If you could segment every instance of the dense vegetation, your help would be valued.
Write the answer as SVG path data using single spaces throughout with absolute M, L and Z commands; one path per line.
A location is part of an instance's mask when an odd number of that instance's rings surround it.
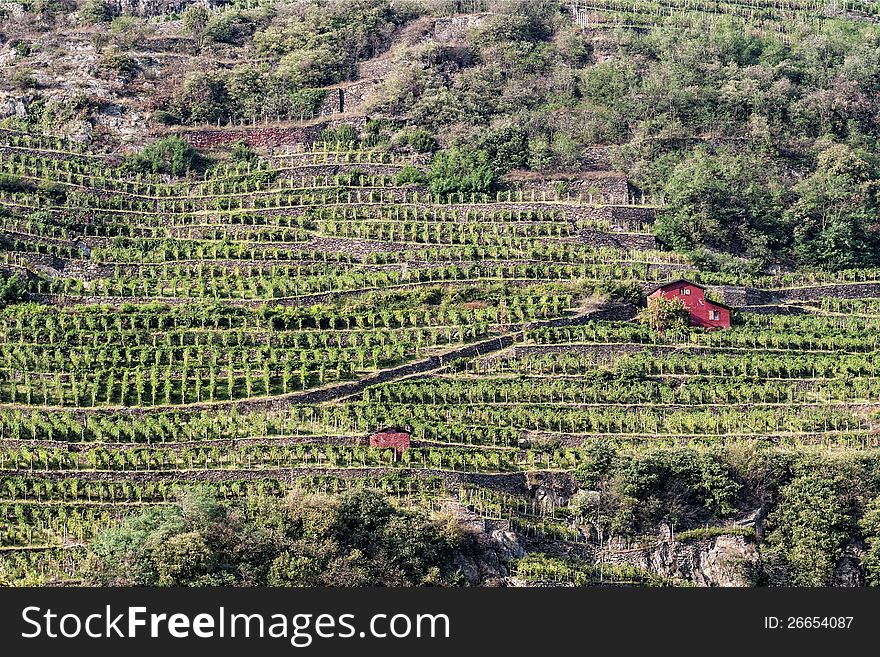
M 401 65 L 376 96 L 376 106 L 384 111 L 407 111 L 413 122 L 452 143 L 476 150 L 471 159 L 486 157 L 505 168 L 575 169 L 585 164 L 589 145 L 619 144 L 617 163 L 643 191 L 664 196 L 668 203 L 659 216 L 658 235 L 671 247 L 692 253 L 703 264 L 740 267 L 710 253 L 725 252 L 748 257 L 758 266 L 774 262 L 833 268 L 877 265 L 880 242 L 876 188 L 880 172 L 874 153 L 880 132 L 875 109 L 878 52 L 875 26 L 854 22 L 832 22 L 787 44 L 780 35 L 743 31 L 738 23 L 720 21 L 706 31 L 670 29 L 605 31 L 584 39 L 556 3 L 504 3 L 501 13 L 488 18 L 472 31 L 466 48 L 438 56 L 430 45 L 412 45 L 400 55 Z
M 455 524 L 429 520 L 422 512 L 396 509 L 381 494 L 362 489 L 337 497 L 293 493 L 283 501 L 263 498 L 239 504 L 221 503 L 206 489 L 193 489 L 182 491 L 180 502 L 169 506 L 153 507 L 127 519 L 120 527 L 103 531 L 95 538 L 85 565 L 85 580 L 92 584 L 122 586 L 372 586 L 442 585 L 454 582 L 449 563 L 453 551 L 466 545 Z
M 751 446 L 728 446 L 701 452 L 691 449 L 651 449 L 635 454 L 624 454 L 602 441 L 586 446 L 586 457 L 575 473 L 585 488 L 573 500 L 572 510 L 589 521 L 592 531 L 608 536 L 621 531 L 647 531 L 664 521 L 680 528 L 711 524 L 728 515 L 756 509 L 771 509 L 765 526 L 766 560 L 763 570 L 748 573 L 755 583 L 766 582 L 768 577 L 795 585 L 814 586 L 830 585 L 835 566 L 852 536 L 876 545 L 876 501 L 880 484 L 876 472 L 876 456 L 824 456 L 775 451 L 769 444 L 759 442 Z M 869 580 L 877 579 L 876 565 L 872 559 L 868 565 Z

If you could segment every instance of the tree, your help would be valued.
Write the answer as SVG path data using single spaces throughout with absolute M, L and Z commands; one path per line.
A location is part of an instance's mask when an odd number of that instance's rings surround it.
M 877 225 L 878 201 L 878 183 L 866 153 L 842 144 L 834 144 L 824 149 L 817 157 L 817 169 L 794 188 L 799 198 L 786 213 L 787 222 L 794 228 L 795 250 L 801 262 L 833 269 L 840 269 L 870 266 L 880 263 L 880 229 Z
M 116 15 L 114 8 L 107 0 L 86 0 L 80 10 L 80 17 L 87 23 L 91 24 L 106 23 L 110 23 Z
M 690 310 L 679 297 L 671 298 L 661 294 L 648 300 L 647 306 L 640 313 L 639 317 L 642 322 L 659 331 L 682 329 L 689 325 L 690 317 Z
M 209 21 L 209 14 L 206 8 L 200 5 L 192 5 L 185 12 L 183 18 L 183 24 L 184 28 L 194 39 L 200 48 L 204 44 L 207 26 Z
M 781 490 L 780 500 L 777 506 L 767 519 L 767 539 L 775 552 L 781 555 L 791 570 L 792 584 L 806 586 L 824 586 L 830 584 L 834 568 L 840 556 L 853 524 L 852 515 L 842 500 L 842 492 L 846 484 L 841 478 L 818 471 L 811 471 L 795 478 Z
M 423 513 L 395 508 L 380 492 L 360 488 L 337 497 L 293 493 L 285 502 L 264 496 L 243 501 L 221 503 L 212 491 L 198 487 L 184 491 L 174 506 L 149 509 L 126 520 L 122 526 L 101 531 L 91 544 L 84 571 L 87 583 L 103 585 L 197 586 L 218 585 L 325 586 L 404 586 L 455 583 L 454 552 L 471 549 L 453 523 L 433 520 Z
M 674 167 L 664 188 L 667 204 L 658 215 L 656 228 L 658 237 L 667 244 L 679 250 L 689 251 L 701 246 L 720 251 L 745 255 L 761 259 L 767 258 L 790 238 L 781 220 L 782 215 L 781 192 L 768 183 L 767 175 L 768 164 L 747 153 L 738 154 L 724 151 L 712 153 L 704 149 L 698 149 Z
M 876 497 L 869 502 L 862 517 L 859 522 L 859 527 L 864 537 L 867 549 L 864 558 L 867 574 L 867 581 L 872 586 L 880 586 L 880 497 Z

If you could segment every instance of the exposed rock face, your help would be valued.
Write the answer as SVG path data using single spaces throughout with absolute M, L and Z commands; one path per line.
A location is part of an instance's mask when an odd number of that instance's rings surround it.
M 832 578 L 831 585 L 835 587 L 858 587 L 865 586 L 865 578 L 862 563 L 862 559 L 864 555 L 864 549 L 860 546 L 850 541 L 845 548 L 843 553 L 837 563 Z
M 16 95 L 0 92 L 0 119 L 15 116 L 23 117 L 26 113 L 26 108 L 24 100 Z
M 517 535 L 513 532 L 499 529 L 491 532 L 490 537 L 495 546 L 497 552 L 501 558 L 507 561 L 524 557 L 526 553 L 520 544 Z
M 467 552 L 457 552 L 450 565 L 461 572 L 467 584 L 473 586 L 508 586 L 508 562 L 525 556 L 525 551 L 520 544 L 516 534 L 508 530 L 496 529 L 486 532 L 478 530 L 473 533 L 474 542 L 471 550 Z
M 492 15 L 488 14 L 468 14 L 438 19 L 435 23 L 433 36 L 438 42 L 445 43 L 453 43 L 462 40 L 466 37 L 469 30 L 480 27 Z
M 667 578 L 685 580 L 698 586 L 715 587 L 745 587 L 753 585 L 760 558 L 757 547 L 740 536 L 719 536 L 708 539 L 683 543 L 664 541 L 652 549 L 639 549 L 620 552 L 611 551 L 602 556 L 607 562 L 626 563 Z

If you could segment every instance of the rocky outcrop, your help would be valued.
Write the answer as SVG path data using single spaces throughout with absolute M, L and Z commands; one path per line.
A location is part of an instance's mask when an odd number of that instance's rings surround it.
M 666 578 L 681 580 L 703 587 L 745 587 L 754 585 L 760 562 L 759 552 L 755 544 L 740 536 L 719 536 L 703 540 L 683 542 L 673 541 L 662 541 L 652 548 L 643 548 L 621 551 L 607 550 L 600 555 L 604 562 L 627 564 Z
M 863 564 L 864 551 L 864 547 L 851 540 L 845 547 L 843 553 L 837 563 L 832 576 L 831 585 L 835 587 L 860 587 L 865 586 L 865 576 Z

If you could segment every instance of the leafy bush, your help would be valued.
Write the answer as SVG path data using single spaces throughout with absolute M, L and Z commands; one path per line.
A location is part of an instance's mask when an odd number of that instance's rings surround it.
M 33 70 L 28 68 L 21 68 L 23 69 L 18 69 L 12 74 L 11 79 L 17 86 L 23 89 L 28 89 L 37 88 L 39 84 Z
M 254 164 L 259 158 L 253 148 L 248 145 L 244 140 L 238 140 L 233 143 L 230 153 L 230 156 L 233 161 L 240 164 Z
M 347 146 L 350 144 L 358 144 L 358 131 L 350 124 L 342 124 L 335 128 L 328 128 L 322 131 L 317 141 L 325 142 L 331 145 L 338 143 L 343 146 Z
M 876 497 L 868 503 L 863 516 L 859 522 L 859 527 L 864 537 L 867 550 L 864 558 L 867 574 L 867 581 L 872 586 L 880 586 L 880 497 Z
M 115 8 L 106 0 L 87 0 L 80 9 L 80 15 L 85 22 L 91 24 L 106 23 L 110 23 L 116 15 Z
M 657 234 L 662 241 L 679 250 L 688 251 L 700 246 L 729 252 L 740 253 L 757 258 L 767 258 L 784 244 L 789 234 L 782 221 L 781 189 L 774 189 L 765 178 L 769 166 L 746 154 L 735 154 L 724 151 L 713 153 L 703 150 L 697 150 L 673 169 L 665 188 L 668 204 L 658 215 Z
M 841 476 L 812 470 L 798 476 L 782 489 L 780 502 L 767 519 L 767 540 L 773 548 L 785 561 L 791 569 L 791 584 L 803 586 L 821 586 L 830 584 L 834 568 L 843 551 L 843 547 L 854 525 L 854 515 L 846 503 L 844 495 L 847 484 Z
M 431 132 L 422 128 L 416 128 L 414 129 L 406 129 L 397 134 L 394 139 L 395 144 L 402 146 L 407 146 L 420 153 L 432 153 L 438 149 L 438 145 Z
M 157 110 L 152 113 L 152 118 L 159 123 L 165 125 L 177 125 L 181 123 L 181 119 L 179 115 L 165 110 Z
M 640 285 L 635 281 L 609 281 L 599 286 L 595 291 L 599 294 L 605 296 L 611 300 L 624 302 L 639 307 L 645 304 L 644 294 Z
M 145 173 L 165 173 L 180 176 L 185 174 L 189 171 L 202 169 L 205 165 L 204 158 L 187 142 L 179 137 L 169 136 L 145 147 L 139 152 L 127 157 L 122 165 L 124 170 Z
M 27 288 L 26 281 L 17 273 L 9 276 L 0 273 L 0 307 L 4 307 L 13 303 L 19 302 L 25 299 L 27 295 Z
M 690 311 L 679 297 L 671 298 L 662 295 L 648 299 L 647 306 L 640 312 L 640 320 L 658 331 L 663 331 L 681 329 L 688 326 L 690 318 Z
M 407 165 L 400 170 L 396 175 L 394 180 L 396 185 L 420 184 L 424 184 L 427 180 L 426 176 L 418 169 L 410 165 Z
M 236 45 L 240 45 L 255 32 L 257 26 L 252 17 L 241 11 L 227 11 L 212 18 L 205 27 L 205 35 L 213 41 Z
M 460 193 L 466 194 L 475 193 L 479 194 L 494 191 L 497 184 L 497 174 L 491 164 L 490 159 L 485 151 L 476 151 L 461 147 L 456 147 L 434 155 L 428 175 L 429 186 L 432 193 L 444 197 L 451 194 Z
M 105 50 L 101 55 L 99 62 L 100 69 L 104 72 L 113 73 L 123 78 L 129 78 L 140 69 L 137 63 L 130 55 L 112 47 Z

